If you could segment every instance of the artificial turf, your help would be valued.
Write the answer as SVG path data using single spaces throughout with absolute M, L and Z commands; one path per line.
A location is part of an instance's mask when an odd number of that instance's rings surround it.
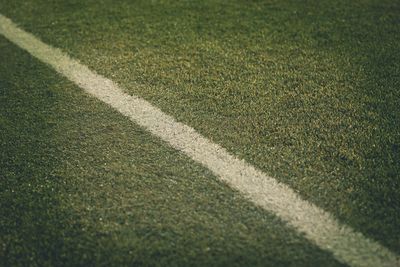
M 0 167 L 1 171 L 0 188 L 0 266 L 248 266 L 342 266 L 329 253 L 322 251 L 274 216 L 257 207 L 219 181 L 210 172 L 144 131 L 106 105 L 89 97 L 78 88 L 12 44 L 0 38 L 0 77 L 0 133 Z
M 332 213 L 343 222 L 399 253 L 400 249 L 400 176 L 400 112 L 399 108 L 400 64 L 400 2 L 391 0 L 325 1 L 231 1 L 224 0 L 192 1 L 130 1 L 126 0 L 78 1 L 60 1 L 31 0 L 27 1 L 0 1 L 0 11 L 48 43 L 60 48 L 101 74 L 119 83 L 127 92 L 141 96 L 235 154 L 289 185 L 307 199 Z

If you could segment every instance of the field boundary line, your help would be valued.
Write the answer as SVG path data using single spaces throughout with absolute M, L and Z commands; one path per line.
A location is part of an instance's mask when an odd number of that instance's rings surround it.
M 254 203 L 275 214 L 285 221 L 308 239 L 321 248 L 330 252 L 340 261 L 354 267 L 400 266 L 399 256 L 377 242 L 370 239 L 350 227 L 340 223 L 329 213 L 303 199 L 288 186 L 267 175 L 244 161 L 232 155 L 219 145 L 212 142 L 198 133 L 192 128 L 182 123 L 178 122 L 171 116 L 164 113 L 158 108 L 141 98 L 127 94 L 114 82 L 92 71 L 60 50 L 44 43 L 33 35 L 21 29 L 8 18 L 0 14 L 0 34 L 41 61 L 51 66 L 58 72 L 76 84 L 89 94 L 106 103 L 173 147 L 209 169 L 218 177 L 227 184 L 243 194 Z

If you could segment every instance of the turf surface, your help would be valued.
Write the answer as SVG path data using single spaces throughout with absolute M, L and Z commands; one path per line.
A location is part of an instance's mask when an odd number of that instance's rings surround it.
M 315 247 L 275 217 L 252 205 L 237 193 L 221 183 L 206 170 L 142 130 L 110 108 L 86 95 L 79 89 L 13 45 L 0 38 L 0 60 L 8 63 L 0 65 L 0 81 L 1 155 L 0 160 L 2 173 L 0 181 L 0 266 L 7 266 L 178 266 L 341 266 L 330 254 Z
M 87 1 L 56 1 L 32 0 L 28 1 L 0 1 L 0 11 L 53 46 L 59 47 L 103 75 L 118 82 L 129 92 L 143 97 L 237 155 L 291 186 L 305 198 L 333 213 L 342 221 L 399 253 L 400 249 L 400 182 L 399 75 L 400 71 L 399 28 L 400 1 L 216 1 Z

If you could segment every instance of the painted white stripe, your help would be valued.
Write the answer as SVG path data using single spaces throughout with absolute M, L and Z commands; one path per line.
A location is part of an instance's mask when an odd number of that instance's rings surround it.
M 74 82 L 91 95 L 101 100 L 166 142 L 176 149 L 183 152 L 191 158 L 207 167 L 222 180 L 245 195 L 252 201 L 267 210 L 273 212 L 321 248 L 331 252 L 337 259 L 352 266 L 400 266 L 400 257 L 378 243 L 365 237 L 360 233 L 345 225 L 340 224 L 334 217 L 313 204 L 301 199 L 292 189 L 270 177 L 244 161 L 237 158 L 228 153 L 225 149 L 197 133 L 194 129 L 179 122 L 141 98 L 124 93 L 114 82 L 95 73 L 77 61 L 72 59 L 61 51 L 42 42 L 32 35 L 20 29 L 9 19 L 0 14 L 0 33 L 12 42 L 28 52 L 35 57 L 51 66 L 58 72 Z

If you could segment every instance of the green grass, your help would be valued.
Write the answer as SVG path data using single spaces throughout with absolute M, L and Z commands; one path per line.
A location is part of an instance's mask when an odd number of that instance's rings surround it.
M 78 88 L 15 46 L 0 38 L 0 61 L 8 63 L 0 65 L 0 117 L 1 121 L 0 158 L 0 266 L 223 266 L 341 266 L 330 254 L 310 243 L 276 217 L 253 205 L 237 193 L 221 183 L 208 171 L 142 130 L 110 108 L 86 95 Z
M 48 43 L 61 48 L 93 69 L 120 84 L 127 92 L 141 96 L 235 154 L 291 186 L 305 198 L 332 213 L 345 223 L 400 254 L 400 134 L 400 48 L 400 2 L 391 0 L 323 1 L 243 1 L 239 0 L 173 1 L 139 1 L 117 0 L 88 1 L 2 0 L 0 4 L 0 11 Z M 108 172 L 102 166 L 106 161 L 95 161 L 96 157 L 92 156 L 99 173 Z M 155 172 L 156 164 L 142 168 L 142 173 Z M 111 128 L 107 142 L 114 142 L 116 131 Z M 190 176 L 192 169 L 188 167 L 181 174 Z M 80 143 L 72 150 L 82 152 Z M 129 173 L 132 168 L 127 166 L 123 171 Z

